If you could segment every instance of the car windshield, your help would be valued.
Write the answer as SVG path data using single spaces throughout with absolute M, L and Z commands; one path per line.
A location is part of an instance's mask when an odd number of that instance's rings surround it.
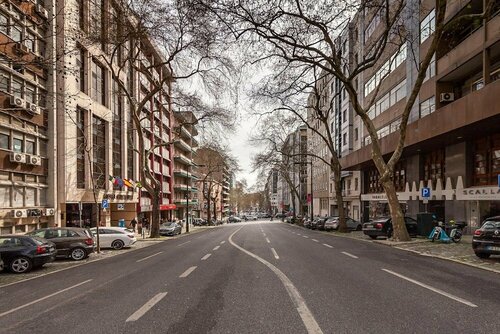
M 483 224 L 483 228 L 489 228 L 487 229 L 498 228 L 496 229 L 500 228 L 500 221 L 487 221 Z
M 169 222 L 167 223 L 163 223 L 162 226 L 165 227 L 174 227 L 175 225 L 175 223 L 173 222 Z

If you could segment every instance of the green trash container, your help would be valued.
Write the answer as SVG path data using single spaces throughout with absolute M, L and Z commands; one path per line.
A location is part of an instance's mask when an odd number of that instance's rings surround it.
M 118 227 L 125 227 L 125 219 L 119 219 L 118 223 Z

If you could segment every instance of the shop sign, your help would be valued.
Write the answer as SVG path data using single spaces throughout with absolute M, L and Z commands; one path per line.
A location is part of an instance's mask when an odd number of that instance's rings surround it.
M 118 203 L 117 206 L 117 210 L 123 211 L 125 208 L 125 204 L 122 203 Z
M 152 211 L 152 205 L 143 205 L 141 206 L 140 207 L 140 211 L 143 212 L 148 212 Z
M 465 188 L 461 190 L 457 191 L 456 196 L 457 200 L 500 200 L 500 187 L 477 187 L 473 188 Z
M 160 210 L 164 211 L 167 210 L 174 210 L 178 207 L 174 204 L 162 204 L 164 205 L 160 205 Z

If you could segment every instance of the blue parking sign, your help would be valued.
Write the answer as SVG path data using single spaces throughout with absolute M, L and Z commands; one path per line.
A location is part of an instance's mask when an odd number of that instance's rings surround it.
M 430 198 L 431 194 L 431 192 L 430 188 L 426 187 L 425 187 L 421 189 L 421 197 L 424 198 Z
M 101 204 L 101 208 L 104 209 L 109 209 L 109 203 L 108 199 L 103 199 Z
M 498 186 L 500 189 L 500 174 L 498 174 Z

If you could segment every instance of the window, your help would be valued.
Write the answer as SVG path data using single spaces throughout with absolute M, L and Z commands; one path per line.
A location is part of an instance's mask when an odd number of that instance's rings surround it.
M 8 134 L 4 133 L 0 133 L 0 149 L 4 149 L 9 150 L 10 148 L 9 144 L 9 140 L 10 138 Z
M 23 140 L 20 138 L 14 138 L 13 141 L 13 148 L 12 148 L 14 152 L 18 152 L 22 153 L 24 145 L 23 144 Z
M 359 136 L 359 132 L 358 128 L 355 128 L 354 131 L 354 140 L 357 141 L 358 141 Z
M 346 145 L 347 143 L 347 133 L 344 133 L 343 136 L 343 145 Z
M 347 119 L 346 110 L 343 111 L 343 117 L 342 115 L 343 119 L 343 122 L 346 122 Z
M 81 30 L 85 30 L 85 16 L 84 1 L 86 0 L 78 0 L 78 6 L 79 22 L 79 26 Z
M 25 192 L 25 206 L 35 206 L 36 204 L 36 193 L 35 188 L 26 187 Z
M 121 161 L 122 153 L 121 155 L 122 141 L 122 100 L 118 84 L 114 82 L 113 93 L 113 101 L 112 110 L 113 114 L 112 129 L 112 144 L 113 176 L 122 177 Z M 120 189 L 120 186 L 114 186 L 115 189 Z
M 77 159 L 76 163 L 77 171 L 77 188 L 81 189 L 85 188 L 85 131 L 85 111 L 77 107 L 77 130 L 76 128 L 77 134 Z
M 127 145 L 127 177 L 130 178 L 134 178 L 134 127 L 132 121 L 127 122 L 127 134 L 128 138 Z
M 80 88 L 80 91 L 85 92 L 85 52 L 83 49 L 79 49 L 79 52 L 77 56 L 76 65 L 78 69 L 78 80 Z
M 496 185 L 498 181 L 497 179 L 500 172 L 500 134 L 496 134 L 494 135 L 476 140 L 474 144 L 474 157 L 473 186 Z
M 428 67 L 426 71 L 426 76 L 425 74 L 424 82 L 436 75 L 436 71 L 435 54 L 434 54 Z
M 8 35 L 9 20 L 8 17 L 1 12 L 0 13 L 0 32 L 1 32 L 6 35 Z
M 33 155 L 37 154 L 36 153 L 36 145 L 34 140 L 26 140 L 26 146 L 25 153 Z
M 420 24 L 420 43 L 422 43 L 434 32 L 435 28 L 435 10 L 433 9 L 422 21 Z
M 444 149 L 440 149 L 429 153 L 424 156 L 424 182 L 429 180 L 433 181 L 432 182 L 434 188 L 438 179 L 444 181 L 445 179 L 446 166 L 445 151 Z
M 354 190 L 357 191 L 359 186 L 359 183 L 358 178 L 355 178 L 354 181 Z
M 435 111 L 435 100 L 433 95 L 432 97 L 420 103 L 420 118 L 424 117 Z
M 6 92 L 10 91 L 9 90 L 9 86 L 10 76 L 8 72 L 1 70 L 0 71 L 0 90 Z
M 104 189 L 105 185 L 106 177 L 106 155 L 105 134 L 106 124 L 104 120 L 96 116 L 92 116 L 92 129 L 93 169 L 94 187 L 100 189 Z
M 90 33 L 96 38 L 103 42 L 103 32 L 102 25 L 103 17 L 102 13 L 104 13 L 104 0 L 92 0 L 89 7 L 90 15 Z
M 365 83 L 364 90 L 364 95 L 365 97 L 378 87 L 382 80 L 388 75 L 402 64 L 406 60 L 407 54 L 407 48 L 406 44 L 403 44 L 396 53 L 392 55 L 370 79 Z
M 105 106 L 105 87 L 104 72 L 104 68 L 100 65 L 94 60 L 92 60 L 92 92 L 91 96 L 93 100 Z

